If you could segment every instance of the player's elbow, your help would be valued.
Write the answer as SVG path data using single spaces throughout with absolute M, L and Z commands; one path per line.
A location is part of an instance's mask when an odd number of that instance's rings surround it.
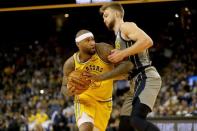
M 149 39 L 149 47 L 152 47 L 153 45 L 153 41 L 150 37 Z
M 145 38 L 143 41 L 145 48 L 147 49 L 153 46 L 153 42 L 151 38 Z
M 62 85 L 61 90 L 60 89 L 61 94 L 65 97 L 67 96 L 67 87 L 64 85 Z
M 125 70 L 128 72 L 134 68 L 134 66 L 132 62 L 128 61 L 126 62 L 126 66 Z
M 133 69 L 134 68 L 134 64 L 131 62 L 127 63 L 129 64 L 129 71 Z

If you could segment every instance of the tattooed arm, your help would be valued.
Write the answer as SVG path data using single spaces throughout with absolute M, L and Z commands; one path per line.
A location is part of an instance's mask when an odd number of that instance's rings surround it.
M 68 76 L 71 72 L 75 70 L 74 64 L 74 60 L 73 56 L 68 59 L 67 60 L 64 64 L 63 69 L 63 75 L 62 82 L 61 93 L 65 96 L 72 96 L 73 95 L 72 91 L 73 93 L 73 88 L 68 88 L 67 85 Z
M 105 80 L 113 78 L 117 78 L 118 76 L 127 75 L 129 71 L 133 68 L 133 64 L 129 61 L 125 60 L 126 61 L 122 61 L 117 64 L 114 69 L 109 72 L 104 73 L 98 76 L 97 76 L 96 80 L 99 81 Z M 96 49 L 97 53 L 101 59 L 105 62 L 113 64 L 108 60 L 108 56 L 110 55 L 112 49 L 114 49 L 111 45 L 104 43 L 99 43 L 97 44 L 96 45 Z

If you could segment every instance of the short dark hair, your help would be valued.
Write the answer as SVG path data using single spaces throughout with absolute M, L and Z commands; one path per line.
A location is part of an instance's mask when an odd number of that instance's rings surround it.
M 110 3 L 106 4 L 99 8 L 101 9 L 99 11 L 102 15 L 104 11 L 109 8 L 113 10 L 115 10 L 119 12 L 120 12 L 122 19 L 124 16 L 124 10 L 121 4 L 117 3 Z

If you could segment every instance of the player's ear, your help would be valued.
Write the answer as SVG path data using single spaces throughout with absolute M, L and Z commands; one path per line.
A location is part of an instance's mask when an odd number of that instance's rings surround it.
M 79 42 L 76 42 L 76 46 L 79 47 Z
M 116 17 L 121 17 L 121 16 L 120 12 L 116 11 L 115 14 Z

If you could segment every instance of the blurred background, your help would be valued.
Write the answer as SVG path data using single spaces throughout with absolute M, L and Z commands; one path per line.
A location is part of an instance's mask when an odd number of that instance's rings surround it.
M 56 1 L 48 0 L 15 0 L 14 2 L 10 0 L 1 0 L 0 3 L 0 97 L 0 131 L 23 131 L 34 130 L 38 131 L 42 130 L 49 131 L 76 131 L 74 111 L 73 108 L 73 97 L 64 98 L 60 92 L 62 77 L 62 70 L 65 60 L 73 54 L 77 49 L 74 40 L 76 32 L 81 29 L 87 29 L 93 32 L 97 42 L 106 42 L 113 45 L 114 41 L 114 36 L 113 32 L 108 31 L 103 23 L 102 18 L 98 11 L 103 2 L 114 2 L 114 0 L 60 0 Z M 125 10 L 125 21 L 133 21 L 148 34 L 151 36 L 154 42 L 154 46 L 150 50 L 150 54 L 154 64 L 157 68 L 162 77 L 162 86 L 153 111 L 149 114 L 148 119 L 156 124 L 163 131 L 197 131 L 197 54 L 196 37 L 197 32 L 196 22 L 197 10 L 194 1 L 188 0 L 184 1 L 172 0 L 171 1 L 165 0 L 115 0 L 122 4 Z M 124 97 L 124 92 L 129 89 L 127 81 L 119 81 L 115 86 L 113 97 L 114 101 L 113 108 L 107 131 L 116 131 L 119 123 L 119 116 L 120 110 Z

